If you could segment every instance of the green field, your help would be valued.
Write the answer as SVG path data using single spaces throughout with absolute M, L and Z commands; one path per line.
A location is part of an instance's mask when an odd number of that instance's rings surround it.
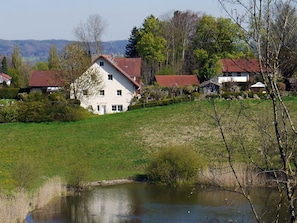
M 32 123 L 0 124 L 0 131 L 0 189 L 12 189 L 16 185 L 11 176 L 11 172 L 15 164 L 24 158 L 32 161 L 38 170 L 41 179 L 57 175 L 64 176 L 73 169 L 83 167 L 89 171 L 88 180 L 93 181 L 130 177 L 139 174 L 143 174 L 145 165 L 149 162 L 152 154 L 159 149 L 169 145 L 184 144 L 189 145 L 205 157 L 208 163 L 219 162 L 225 162 L 226 155 L 218 129 L 213 120 L 213 106 L 207 101 L 198 101 L 130 111 L 116 114 L 100 116 L 82 121 L 59 123 Z M 243 114 L 241 103 L 244 103 L 244 113 L 255 119 L 267 120 L 270 108 L 270 101 L 245 100 L 247 101 L 218 101 L 217 105 L 222 117 L 223 122 L 236 128 L 244 129 L 246 135 L 245 140 L 251 149 L 256 148 L 258 138 L 253 135 L 254 128 Z M 296 113 L 297 105 L 294 100 L 286 102 L 294 115 Z M 232 106 L 224 113 L 230 102 Z M 240 159 L 240 152 L 236 155 Z

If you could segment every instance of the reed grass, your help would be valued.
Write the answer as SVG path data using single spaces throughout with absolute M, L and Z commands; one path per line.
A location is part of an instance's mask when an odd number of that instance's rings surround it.
M 211 185 L 215 187 L 226 188 L 233 188 L 238 186 L 238 183 L 232 170 L 230 166 L 226 164 L 219 164 L 215 165 L 213 164 L 204 169 L 200 172 L 198 182 L 207 185 Z M 270 186 L 272 181 L 269 176 L 260 171 L 258 171 L 254 168 L 251 167 L 246 164 L 242 163 L 237 163 L 233 165 L 237 178 L 240 184 L 245 187 L 259 187 Z
M 49 201 L 55 197 L 62 195 L 60 194 L 65 194 L 66 190 L 65 184 L 60 177 L 54 177 L 49 179 L 34 193 L 29 192 L 23 189 L 16 190 L 10 193 L 12 195 L 3 194 L 5 193 L 0 194 L 0 223 L 6 223 L 23 222 L 29 212 L 37 208 L 41 208 L 45 206 Z

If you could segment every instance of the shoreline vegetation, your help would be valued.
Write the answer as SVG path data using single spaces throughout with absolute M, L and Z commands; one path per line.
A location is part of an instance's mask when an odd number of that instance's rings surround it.
M 67 182 L 70 174 L 84 182 L 90 182 L 83 186 L 89 187 L 100 185 L 105 185 L 134 181 L 133 176 L 141 176 L 146 174 L 145 169 L 151 161 L 154 154 L 165 147 L 177 145 L 192 148 L 203 157 L 206 167 L 199 172 L 199 176 L 195 182 L 202 185 L 211 185 L 215 188 L 221 189 L 235 186 L 234 176 L 228 164 L 228 155 L 225 150 L 219 131 L 211 115 L 213 111 L 212 104 L 206 100 L 196 101 L 142 109 L 109 115 L 100 116 L 76 122 L 26 123 L 0 124 L 1 139 L 0 162 L 0 219 L 5 223 L 12 223 L 20 219 L 24 219 L 28 212 L 40 208 L 56 196 L 67 194 Z M 219 112 L 224 113 L 223 120 L 225 124 L 224 128 L 228 129 L 226 139 L 232 143 L 234 163 L 240 179 L 245 186 L 255 186 L 269 187 L 274 186 L 268 175 L 259 172 L 250 165 L 245 153 L 249 153 L 258 163 L 263 156 L 261 136 L 255 132 L 258 121 L 263 127 L 272 123 L 270 111 L 271 102 L 267 100 L 223 100 L 217 99 L 216 105 Z M 14 167 L 24 159 L 29 161 L 38 171 L 37 180 L 27 192 L 17 189 L 17 183 L 11 174 Z M 284 99 L 293 116 L 297 115 L 297 97 L 289 97 Z M 235 138 L 235 131 L 238 135 L 244 134 L 243 142 Z M 246 151 L 240 150 L 240 143 L 246 143 Z M 242 108 L 248 117 L 238 115 Z M 28 165 L 24 162 L 24 169 Z M 274 146 L 272 141 L 270 146 Z
M 0 218 L 2 223 L 22 222 L 30 212 L 39 210 L 43 208 L 56 198 L 63 196 L 70 196 L 77 192 L 76 190 L 67 188 L 65 181 L 60 177 L 54 177 L 49 179 L 34 193 L 27 192 L 24 190 L 17 190 L 11 196 L 3 194 L 0 194 Z M 236 182 L 233 174 L 228 166 L 219 167 L 204 168 L 199 174 L 199 180 L 193 186 L 198 185 L 202 188 L 207 188 L 210 190 L 220 190 L 237 191 Z M 253 187 L 269 187 L 274 185 L 266 183 L 270 180 L 265 176 L 260 176 L 258 173 L 244 165 L 236 165 L 236 170 L 241 183 L 246 186 Z M 139 182 L 146 183 L 150 183 L 144 179 L 146 178 L 122 178 L 124 179 L 104 180 L 83 183 L 81 189 L 86 190 L 93 188 L 91 187 L 106 186 Z

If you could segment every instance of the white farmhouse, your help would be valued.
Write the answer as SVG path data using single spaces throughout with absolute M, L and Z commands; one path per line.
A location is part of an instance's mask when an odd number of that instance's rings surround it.
M 80 78 L 92 78 L 89 76 L 96 74 L 99 79 L 97 89 L 95 86 L 90 88 L 81 86 L 83 87 L 77 90 L 76 98 L 81 101 L 81 106 L 92 111 L 93 113 L 98 114 L 106 114 L 127 111 L 130 104 L 133 98 L 136 94 L 141 85 L 120 67 L 117 63 L 112 57 L 104 55 L 100 55 L 95 61 L 92 65 Z M 74 98 L 73 93 L 70 98 Z M 75 82 L 72 84 L 74 85 L 77 83 Z M 81 81 L 77 79 L 77 81 Z

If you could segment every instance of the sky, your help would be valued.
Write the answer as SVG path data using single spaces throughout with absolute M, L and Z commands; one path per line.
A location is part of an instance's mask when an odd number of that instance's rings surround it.
M 125 40 L 129 38 L 133 27 L 141 27 L 144 21 L 148 16 L 153 15 L 156 17 L 161 18 L 164 14 L 176 11 L 176 10 L 183 11 L 189 10 L 193 12 L 203 13 L 217 17 L 224 16 L 224 12 L 220 7 L 217 0 L 112 0 L 53 0 L 9 0 L 1 2 L 0 12 L 1 16 L 0 25 L 0 39 L 11 40 L 26 40 L 30 39 L 37 40 L 60 39 L 69 40 L 75 40 L 73 33 L 73 29 L 82 22 L 86 22 L 90 15 L 100 15 L 107 25 L 105 32 L 102 36 L 102 41 L 106 41 Z

